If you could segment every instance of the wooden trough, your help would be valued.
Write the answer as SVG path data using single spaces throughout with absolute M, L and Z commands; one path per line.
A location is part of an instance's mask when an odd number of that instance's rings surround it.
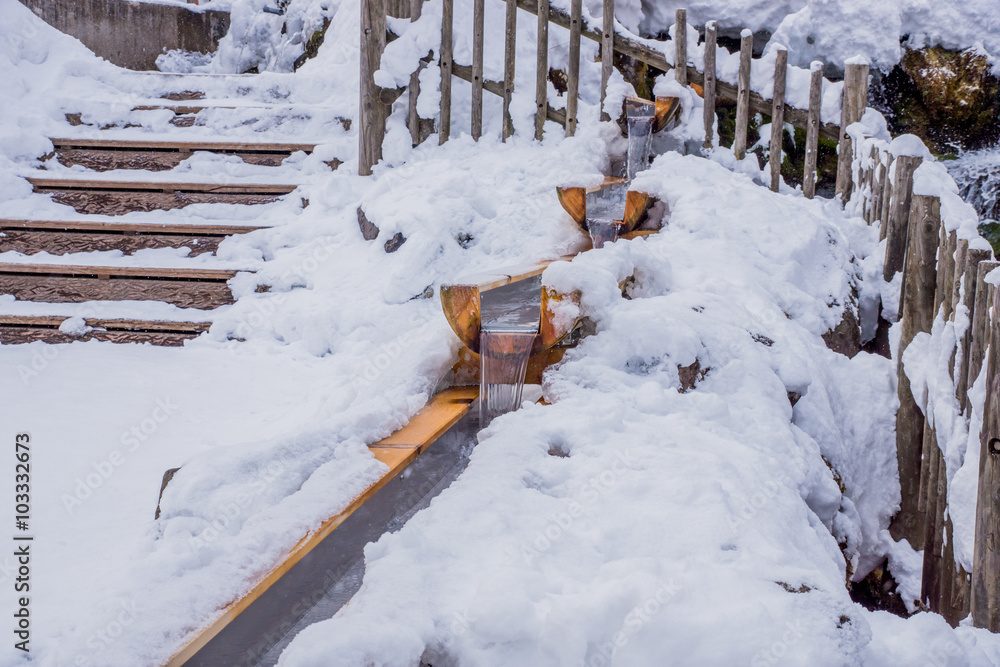
M 586 218 L 587 212 L 587 195 L 611 188 L 624 186 L 627 182 L 624 178 L 607 177 L 604 182 L 596 186 L 584 187 L 557 187 L 557 195 L 560 203 L 564 209 L 584 232 L 589 232 Z M 621 221 L 622 228 L 619 238 L 625 238 L 639 226 L 654 200 L 651 196 L 646 193 L 630 190 L 626 192 L 625 210 Z

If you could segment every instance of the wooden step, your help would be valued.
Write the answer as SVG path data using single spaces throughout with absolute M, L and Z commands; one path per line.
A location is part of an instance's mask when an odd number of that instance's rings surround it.
M 192 269 L 4 263 L 0 265 L 0 294 L 11 294 L 18 300 L 54 303 L 77 303 L 96 300 L 157 300 L 185 308 L 210 309 L 235 302 L 227 283 L 238 271 L 214 269 Z
M 0 344 L 19 344 L 40 341 L 52 344 L 67 343 L 77 341 L 95 340 L 119 343 L 147 343 L 163 346 L 180 346 L 187 340 L 194 338 L 211 327 L 210 322 L 154 321 L 120 319 L 84 318 L 86 325 L 93 329 L 85 334 L 75 335 L 62 332 L 58 328 L 68 317 L 52 316 L 0 315 Z
M 281 184 L 226 184 L 123 181 L 30 177 L 28 181 L 34 186 L 34 191 L 40 193 L 50 193 L 54 202 L 73 207 L 77 212 L 85 214 L 120 215 L 132 212 L 144 212 L 182 208 L 192 204 L 217 203 L 255 205 L 270 203 L 295 190 L 298 186 Z
M 262 228 L 253 226 L 199 225 L 151 223 L 128 223 L 97 221 L 0 220 L 0 252 L 17 252 L 30 255 L 45 252 L 55 255 L 86 252 L 117 250 L 129 255 L 141 249 L 190 247 L 190 256 L 216 252 L 220 242 L 228 236 L 247 233 Z
M 150 171 L 163 171 L 171 169 L 190 157 L 196 151 L 238 156 L 246 163 L 264 166 L 280 166 L 285 158 L 299 151 L 310 153 L 314 150 L 316 144 L 217 142 L 188 142 L 78 139 L 54 138 L 52 142 L 57 160 L 65 166 L 80 165 L 88 169 L 101 172 L 118 169 L 140 169 Z

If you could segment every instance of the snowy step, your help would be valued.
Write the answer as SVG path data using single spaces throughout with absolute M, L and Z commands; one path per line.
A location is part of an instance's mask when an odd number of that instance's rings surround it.
M 141 249 L 172 248 L 190 248 L 189 256 L 216 252 L 220 242 L 228 236 L 247 233 L 262 228 L 257 226 L 239 226 L 198 224 L 128 223 L 105 221 L 0 220 L 0 252 L 17 252 L 29 255 L 45 252 L 54 255 L 88 252 L 118 250 L 130 255 Z
M 187 340 L 197 337 L 212 325 L 208 322 L 120 319 L 84 318 L 85 328 L 65 330 L 64 323 L 70 318 L 63 316 L 15 315 L 0 315 L 0 344 L 21 344 L 39 341 L 54 344 L 93 340 L 121 343 L 146 343 L 162 346 L 180 346 Z
M 316 144 L 189 141 L 152 141 L 93 139 L 52 138 L 56 159 L 66 167 L 79 165 L 94 171 L 108 171 L 118 169 L 138 169 L 150 171 L 164 171 L 172 169 L 188 158 L 196 151 L 239 156 L 245 163 L 263 166 L 280 166 L 287 157 L 297 152 L 312 153 Z
M 0 294 L 13 295 L 17 300 L 51 303 L 77 303 L 96 300 L 125 301 L 129 300 L 158 301 L 184 308 L 210 309 L 235 302 L 226 282 L 237 274 L 237 270 L 193 268 L 160 268 L 125 266 L 104 266 L 8 263 L 0 263 Z
M 35 192 L 51 194 L 54 202 L 73 207 L 77 212 L 87 214 L 120 215 L 131 212 L 144 212 L 182 208 L 191 204 L 216 203 L 255 205 L 271 203 L 296 189 L 297 185 L 277 184 L 245 183 L 226 184 L 210 183 L 139 181 L 117 181 L 97 179 L 76 179 L 29 177 L 28 181 L 33 185 Z

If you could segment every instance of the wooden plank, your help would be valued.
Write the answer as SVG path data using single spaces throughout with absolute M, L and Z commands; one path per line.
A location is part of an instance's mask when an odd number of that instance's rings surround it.
M 610 114 L 604 107 L 607 95 L 607 90 L 613 69 L 615 21 L 614 15 L 615 11 L 615 0 L 603 0 L 602 26 L 601 37 L 601 97 L 602 121 L 610 120 Z
M 781 173 L 782 141 L 784 133 L 785 92 L 787 69 L 787 48 L 779 46 L 776 55 L 770 143 L 769 148 L 769 164 L 771 175 L 771 190 L 778 193 L 781 180 Z
M 56 160 L 64 166 L 70 167 L 78 165 L 90 170 L 100 172 L 123 169 L 143 170 L 157 172 L 173 169 L 192 156 L 193 152 L 163 151 L 140 151 L 89 149 L 60 149 L 56 151 Z M 276 167 L 281 165 L 290 154 L 277 152 L 230 152 L 221 154 L 233 155 L 248 164 Z
M 227 236 L 246 233 L 267 228 L 262 226 L 171 223 L 130 223 L 114 221 L 60 220 L 0 219 L 0 231 L 7 232 L 11 230 L 46 230 L 83 232 L 88 231 L 111 234 L 142 234 L 195 236 Z
M 306 555 L 321 542 L 390 480 L 400 473 L 418 454 L 432 444 L 433 440 L 416 442 L 411 450 L 383 445 L 384 441 L 371 445 L 370 449 L 375 457 L 390 466 L 383 476 L 350 503 L 345 510 L 323 522 L 317 530 L 302 538 L 295 547 L 244 595 L 225 606 L 216 618 L 209 622 L 169 660 L 166 667 L 178 667 L 182 665 Z M 443 391 L 435 396 L 411 421 L 421 419 L 421 432 L 438 438 L 448 428 L 431 428 L 432 424 L 449 424 L 449 428 L 468 411 L 478 394 L 478 387 L 458 387 Z
M 705 69 L 703 90 L 704 108 L 703 106 L 705 133 L 704 148 L 712 148 L 714 144 L 714 132 L 716 117 L 716 69 L 717 47 L 717 22 L 713 20 L 707 22 L 705 28 Z
M 851 138 L 847 133 L 848 126 L 861 120 L 867 105 L 869 64 L 846 64 L 845 70 L 839 143 L 836 193 L 845 202 L 850 198 L 853 187 L 852 170 L 854 151 Z
M 145 192 L 98 190 L 48 190 L 53 202 L 73 207 L 78 214 L 121 215 L 133 212 L 146 212 L 182 208 L 195 204 L 220 204 L 261 205 L 275 202 L 280 198 L 281 194 L 236 194 L 201 192 Z
M 972 317 L 971 334 L 966 382 L 967 389 L 971 389 L 981 372 L 984 359 L 985 349 L 989 343 L 989 325 L 990 321 L 989 312 L 991 301 L 989 297 L 990 285 L 984 281 L 988 273 L 1000 266 L 1000 262 L 984 260 L 980 262 L 975 273 L 975 293 Z M 968 407 L 968 396 L 966 395 L 966 407 Z
M 87 317 L 83 319 L 87 326 L 112 330 L 131 331 L 153 331 L 168 332 L 199 333 L 209 330 L 211 322 L 172 321 L 166 320 L 149 320 L 94 318 Z M 10 315 L 0 314 L 0 325 L 10 326 L 58 328 L 69 316 Z
M 987 378 L 986 395 L 980 441 L 980 464 L 975 526 L 975 540 L 971 592 L 971 612 L 974 627 L 988 628 L 991 632 L 1000 632 L 1000 524 L 1000 443 L 1000 354 L 992 353 L 987 362 Z M 1000 350 L 1000 317 L 994 317 L 990 325 L 989 345 L 991 350 Z M 1000 290 L 993 290 L 992 305 L 993 313 L 1000 313 Z
M 535 137 L 536 141 L 542 141 L 545 122 L 548 110 L 547 94 L 548 88 L 548 35 L 549 13 L 549 0 L 538 0 L 537 12 L 537 31 L 536 54 L 537 63 L 536 70 L 536 96 Z
M 25 344 L 35 342 L 44 342 L 50 344 L 63 344 L 93 340 L 116 343 L 131 343 L 173 347 L 182 346 L 186 340 L 190 340 L 197 337 L 199 333 L 113 330 L 102 330 L 96 329 L 81 335 L 72 335 L 61 332 L 57 328 L 35 327 L 15 327 L 0 325 L 0 344 L 6 345 Z
M 580 42 L 582 26 L 582 0 L 571 0 L 569 55 L 567 72 L 566 115 L 565 136 L 574 136 L 578 121 L 577 115 L 579 91 L 580 53 Z
M 67 190 L 150 192 L 188 192 L 230 194 L 287 194 L 292 192 L 299 186 L 284 184 L 238 183 L 234 184 L 176 182 L 121 181 L 92 179 L 28 177 L 27 180 L 35 187 L 36 191 Z
M 482 134 L 483 118 L 483 83 L 484 77 L 483 73 L 484 63 L 484 17 L 485 11 L 484 0 L 473 0 L 474 7 L 472 81 L 471 112 L 471 137 L 478 142 Z
M 108 276 L 113 279 L 120 277 L 138 277 L 142 278 L 224 282 L 234 277 L 240 271 L 234 270 L 181 268 L 166 268 L 94 265 L 26 264 L 0 263 L 0 274 L 64 275 L 69 276 Z
M 386 18 L 384 0 L 361 0 L 360 71 L 359 149 L 359 176 L 371 175 L 373 168 L 382 158 L 382 145 L 385 133 L 385 124 L 387 113 L 387 105 L 381 100 L 381 89 L 374 81 L 374 75 L 379 69 L 386 42 Z
M 28 229 L 5 229 L 0 234 L 0 252 L 16 252 L 28 255 L 43 253 L 54 255 L 117 250 L 127 255 L 134 254 L 140 250 L 166 248 L 189 248 L 189 257 L 216 252 L 224 236 L 204 236 L 177 234 L 128 234 L 121 232 L 86 232 Z
M 504 85 L 502 121 L 502 141 L 506 141 L 514 132 L 513 124 L 510 112 L 510 105 L 515 83 L 516 37 L 516 23 L 517 9 L 516 0 L 506 0 L 505 52 Z
M 753 38 L 750 30 L 744 29 L 741 34 L 741 42 L 736 122 L 733 149 L 736 159 L 741 161 L 746 155 L 749 112 L 750 81 Z
M 674 35 L 675 59 L 675 65 L 674 69 L 676 81 L 685 87 L 688 83 L 687 72 L 687 18 L 686 9 L 682 8 L 675 9 L 675 30 Z
M 883 276 L 887 282 L 891 281 L 893 276 L 904 267 L 904 256 L 907 246 L 907 230 L 909 222 L 914 172 L 922 162 L 922 157 L 900 156 L 896 161 L 896 168 L 891 205 L 888 218 L 886 251 Z
M 309 153 L 314 151 L 316 144 L 300 143 L 236 142 L 208 141 L 158 141 L 107 139 L 81 139 L 60 137 L 50 139 L 55 148 L 73 149 L 88 148 L 129 151 L 135 150 L 154 149 L 164 152 L 181 152 L 206 151 L 232 153 L 265 153 L 269 152 L 290 154 L 301 151 Z
M 442 0 L 442 15 L 441 48 L 439 59 L 441 73 L 440 90 L 439 133 L 439 144 L 444 144 L 450 138 L 451 116 L 451 103 L 453 52 L 453 0 Z
M 235 303 L 232 294 L 225 283 L 184 280 L 136 278 L 122 277 L 111 279 L 70 275 L 18 274 L 0 272 L 0 293 L 13 295 L 17 300 L 53 303 L 78 303 L 95 300 L 112 300 L 116 301 L 137 300 L 161 301 L 185 308 L 211 309 L 219 306 Z
M 812 61 L 810 68 L 810 83 L 809 106 L 807 122 L 803 191 L 805 198 L 814 198 L 816 189 L 819 130 L 821 121 L 822 88 L 823 78 L 822 74 L 823 66 L 821 61 Z
M 940 212 L 940 200 L 936 198 L 919 196 L 915 199 L 910 221 L 909 250 L 906 255 L 907 266 L 904 275 L 899 359 L 917 333 L 930 331 L 933 322 L 934 304 L 937 276 L 935 259 L 939 242 Z M 911 392 L 909 381 L 900 363 L 898 370 L 898 396 L 900 404 L 896 418 L 896 444 L 901 493 L 901 507 L 891 526 L 894 539 L 906 539 L 914 546 L 922 544 L 924 523 L 924 515 L 919 506 L 924 420 Z

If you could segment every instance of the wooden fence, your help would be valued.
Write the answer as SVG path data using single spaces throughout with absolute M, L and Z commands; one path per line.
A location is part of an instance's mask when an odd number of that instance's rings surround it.
M 452 60 L 454 0 L 442 0 L 441 48 L 436 57 L 441 73 L 441 97 L 438 124 L 439 141 L 444 144 L 451 136 L 452 76 L 472 83 L 470 135 L 478 141 L 483 131 L 483 90 L 503 98 L 502 138 L 506 140 L 514 131 L 509 105 L 514 91 L 516 32 L 518 9 L 537 17 L 535 92 L 536 103 L 535 138 L 541 140 L 546 119 L 562 124 L 568 137 L 574 134 L 577 126 L 581 38 L 601 43 L 601 53 L 618 52 L 664 72 L 673 70 L 679 83 L 702 85 L 705 104 L 706 147 L 713 146 L 717 101 L 737 102 L 737 119 L 733 149 L 740 160 L 746 156 L 750 112 L 772 116 L 770 169 L 772 189 L 777 190 L 780 179 L 782 133 L 784 122 L 807 131 L 803 191 L 808 198 L 814 196 L 819 137 L 840 141 L 836 192 L 846 198 L 850 195 L 850 138 L 844 129 L 861 118 L 867 97 L 868 65 L 847 65 L 840 125 L 821 123 L 822 65 L 814 63 L 810 71 L 809 109 L 799 109 L 785 104 L 785 83 L 789 69 L 785 51 L 777 53 L 773 99 L 765 99 L 750 89 L 753 36 L 745 29 L 741 39 L 739 77 L 736 85 L 718 79 L 716 69 L 717 29 L 715 20 L 705 25 L 705 71 L 692 67 L 688 54 L 686 9 L 677 9 L 674 39 L 661 42 L 662 50 L 625 33 L 614 21 L 614 0 L 604 0 L 601 30 L 584 25 L 581 0 L 571 0 L 570 13 L 550 6 L 549 0 L 506 0 L 504 81 L 485 80 L 483 55 L 485 0 L 474 0 L 472 65 L 459 65 Z M 359 174 L 368 176 L 380 158 L 388 107 L 405 91 L 381 89 L 373 80 L 386 45 L 385 14 L 419 20 L 421 0 L 361 0 L 361 77 Z M 566 74 L 565 108 L 557 110 L 548 103 L 548 28 L 551 23 L 569 30 L 569 61 Z M 414 72 L 409 88 L 409 124 L 414 146 L 422 142 L 428 134 L 416 111 L 418 83 Z M 601 58 L 601 99 L 603 104 L 612 70 L 612 58 Z M 671 41 L 675 63 L 686 64 L 676 68 L 666 57 Z
M 906 538 L 915 549 L 924 549 L 921 599 L 927 608 L 942 615 L 954 626 L 971 612 L 974 625 L 1000 632 L 1000 482 L 1000 366 L 996 352 L 1000 347 L 1000 292 L 984 280 L 988 273 L 999 266 L 988 249 L 969 246 L 972 239 L 961 238 L 943 222 L 941 196 L 914 193 L 914 175 L 923 158 L 907 154 L 894 155 L 889 143 L 857 135 L 858 145 L 853 153 L 852 184 L 857 209 L 870 224 L 878 224 L 886 246 L 883 278 L 888 281 L 901 271 L 903 275 L 898 318 L 901 330 L 897 359 L 899 409 L 896 424 L 896 440 L 901 490 L 901 507 L 891 528 L 894 539 Z M 960 415 L 968 423 L 973 417 L 969 393 L 985 363 L 987 389 L 980 436 L 979 480 L 972 573 L 967 572 L 956 559 L 954 529 L 948 509 L 948 475 L 933 417 L 924 414 L 914 397 L 901 359 L 918 333 L 930 333 L 936 317 L 953 324 L 962 305 L 971 324 L 952 349 L 948 370 Z M 933 399 L 926 397 L 925 410 L 932 413 Z

